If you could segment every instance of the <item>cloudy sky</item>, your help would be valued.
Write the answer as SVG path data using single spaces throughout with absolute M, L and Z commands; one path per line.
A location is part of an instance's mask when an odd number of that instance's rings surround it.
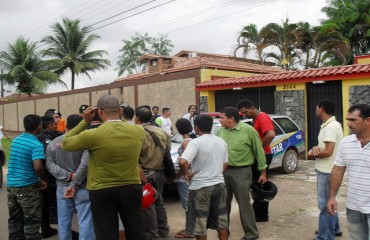
M 293 22 L 305 21 L 317 26 L 325 16 L 320 9 L 327 4 L 325 0 L 209 0 L 57 0 L 0 0 L 0 51 L 6 50 L 8 43 L 13 43 L 17 37 L 21 35 L 32 41 L 39 41 L 44 37 L 51 34 L 50 26 L 65 17 L 72 18 L 79 18 L 84 25 L 91 25 L 95 28 L 94 32 L 102 38 L 92 45 L 90 50 L 99 49 L 107 50 L 109 54 L 108 58 L 113 65 L 108 70 L 91 74 L 92 80 L 82 75 L 76 78 L 75 89 L 109 83 L 117 78 L 116 64 L 123 39 L 128 39 L 136 32 L 143 33 L 147 32 L 154 37 L 159 33 L 166 34 L 175 46 L 172 52 L 173 55 L 182 50 L 190 50 L 213 53 L 232 55 L 238 32 L 247 24 L 254 23 L 260 28 L 271 22 L 279 23 L 287 17 Z M 48 87 L 47 92 L 66 91 L 59 85 Z M 70 88 L 70 72 L 61 77 Z M 39 49 L 45 48 L 44 44 L 39 44 Z

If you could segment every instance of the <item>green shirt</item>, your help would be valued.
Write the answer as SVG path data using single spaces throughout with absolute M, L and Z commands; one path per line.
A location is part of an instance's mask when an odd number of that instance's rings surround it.
M 89 150 L 90 157 L 88 164 L 87 189 L 91 190 L 95 190 L 131 184 L 140 184 L 138 165 L 138 161 L 144 137 L 144 129 L 138 125 L 131 125 L 126 122 L 120 121 L 108 121 L 104 123 L 99 127 L 95 129 L 85 130 L 88 123 L 83 119 L 77 126 L 67 133 L 62 143 L 62 147 L 68 151 L 72 151 Z
M 218 131 L 217 135 L 221 138 L 227 143 L 228 149 L 228 155 L 229 159 L 228 164 L 230 166 L 244 166 L 253 164 L 256 158 L 258 166 L 258 170 L 263 170 L 267 168 L 265 154 L 263 149 L 261 140 L 256 130 L 251 126 L 245 123 L 239 122 L 234 128 L 228 129 L 223 127 Z

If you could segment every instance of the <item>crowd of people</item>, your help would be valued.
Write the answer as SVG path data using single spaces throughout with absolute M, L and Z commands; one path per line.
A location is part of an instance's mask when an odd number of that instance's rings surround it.
M 25 132 L 14 139 L 11 145 L 7 182 L 9 218 L 9 239 L 39 239 L 58 234 L 59 239 L 107 239 L 134 240 L 167 238 L 170 230 L 162 194 L 166 180 L 164 158 L 165 152 L 171 150 L 171 135 L 175 130 L 170 119 L 171 109 L 165 106 L 159 116 L 159 107 L 144 105 L 134 109 L 126 104 L 121 104 L 114 95 L 106 95 L 99 98 L 95 107 L 81 104 L 78 114 L 69 115 L 65 120 L 57 109 L 48 109 L 43 117 L 33 114 L 26 115 L 23 121 Z M 233 197 L 238 204 L 240 220 L 244 234 L 240 240 L 259 239 L 259 234 L 256 222 L 269 222 L 269 202 L 254 199 L 252 205 L 248 189 L 254 180 L 262 185 L 268 181 L 268 167 L 272 159 L 270 144 L 275 136 L 274 126 L 271 118 L 248 99 L 244 99 L 235 107 L 227 107 L 220 110 L 220 122 L 222 127 L 215 135 L 211 134 L 214 119 L 210 116 L 198 113 L 196 105 L 190 105 L 187 112 L 174 126 L 183 139 L 178 150 L 179 156 L 175 165 L 178 191 L 186 219 L 185 227 L 176 233 L 175 238 L 186 238 L 207 239 L 207 229 L 217 230 L 219 239 L 226 240 L 230 237 L 229 225 Z M 349 191 L 347 209 L 348 226 L 351 239 L 369 239 L 367 217 L 370 212 L 368 187 L 369 179 L 370 106 L 363 104 L 354 105 L 348 110 L 347 117 L 348 125 L 354 134 L 343 138 L 342 126 L 335 119 L 335 105 L 329 100 L 321 100 L 316 108 L 316 116 L 323 122 L 318 138 L 318 145 L 309 150 L 308 156 L 314 159 L 317 176 L 317 196 L 320 213 L 316 239 L 332 239 L 342 234 L 336 210 L 336 195 L 347 169 Z M 142 207 L 143 192 L 141 187 L 148 182 L 156 189 L 155 202 L 147 208 Z M 72 231 L 72 217 L 77 212 L 79 232 Z M 241 115 L 253 119 L 252 126 L 240 122 Z M 58 230 L 51 227 L 53 223 L 58 223 Z

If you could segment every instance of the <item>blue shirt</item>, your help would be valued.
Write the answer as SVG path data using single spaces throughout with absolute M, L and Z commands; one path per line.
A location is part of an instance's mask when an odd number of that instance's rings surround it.
M 10 187 L 21 187 L 39 183 L 39 178 L 36 174 L 33 164 L 33 160 L 38 160 L 45 159 L 44 155 L 44 151 L 42 143 L 38 140 L 36 136 L 28 133 L 23 133 L 15 138 L 12 142 L 10 149 L 10 157 L 8 165 L 7 186 Z

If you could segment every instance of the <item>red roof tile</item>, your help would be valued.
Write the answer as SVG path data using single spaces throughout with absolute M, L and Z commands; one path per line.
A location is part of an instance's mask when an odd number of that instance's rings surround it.
M 324 68 L 320 68 L 301 70 L 278 73 L 258 75 L 242 77 L 231 78 L 217 79 L 200 83 L 195 86 L 199 90 L 207 90 L 224 89 L 243 86 L 245 87 L 260 86 L 266 86 L 275 84 L 278 82 L 282 84 L 289 82 L 307 82 L 319 80 L 336 80 L 345 78 L 364 77 L 370 77 L 370 64 L 363 64 L 359 65 L 351 65 L 332 67 Z
M 191 52 L 189 51 L 183 51 L 172 57 L 173 61 L 173 67 L 166 69 L 162 70 L 161 74 L 183 71 L 198 68 L 214 68 L 226 70 L 230 70 L 247 72 L 264 74 L 273 73 L 286 72 L 280 68 L 257 64 L 248 62 L 241 59 L 235 58 L 231 56 L 225 55 L 214 54 L 200 53 L 195 57 L 191 58 L 183 57 L 179 57 L 178 54 L 186 52 Z M 114 80 L 116 81 L 122 81 L 133 80 L 146 77 L 150 75 L 147 73 L 139 73 L 132 75 Z M 145 57 L 163 57 L 163 56 L 147 54 L 142 56 Z

